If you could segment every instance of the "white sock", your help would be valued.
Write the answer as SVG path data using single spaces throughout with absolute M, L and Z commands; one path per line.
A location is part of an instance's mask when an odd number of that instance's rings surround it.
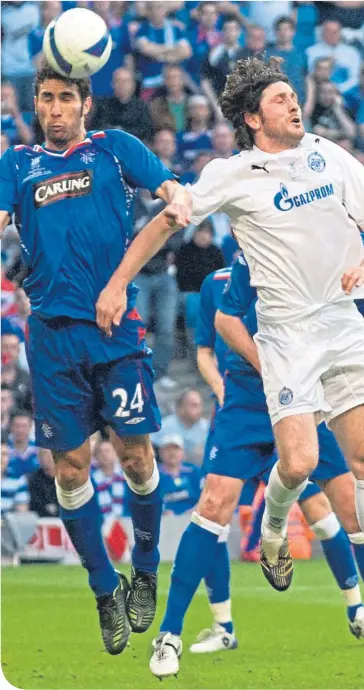
M 230 623 L 232 620 L 232 614 L 231 599 L 223 602 L 215 603 L 210 602 L 210 606 L 213 616 L 215 622 L 220 624 L 223 623 Z
M 355 479 L 355 502 L 357 518 L 362 532 L 364 532 L 364 480 Z
M 310 528 L 314 533 L 320 541 L 328 540 L 333 538 L 340 531 L 341 527 L 339 522 L 335 514 L 332 512 L 325 517 L 310 526 Z
M 143 484 L 138 484 L 134 482 L 124 473 L 125 479 L 131 491 L 137 494 L 142 495 L 147 495 L 153 492 L 157 488 L 160 478 L 159 471 L 155 458 L 153 464 L 153 468 L 152 473 L 149 479 Z
M 87 482 L 82 486 L 70 491 L 66 490 L 59 486 L 56 478 L 55 482 L 57 499 L 60 506 L 66 510 L 75 510 L 81 507 L 90 501 L 94 493 L 94 488 L 89 477 Z
M 309 479 L 307 479 L 294 489 L 287 488 L 283 483 L 278 472 L 276 462 L 269 477 L 269 481 L 265 491 L 265 497 L 266 505 L 262 522 L 262 533 L 265 537 L 272 538 L 278 535 L 285 536 L 287 531 L 288 516 L 291 508 L 307 485 Z

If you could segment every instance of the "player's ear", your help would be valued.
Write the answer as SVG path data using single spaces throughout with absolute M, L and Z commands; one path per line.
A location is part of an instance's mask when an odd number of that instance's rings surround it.
M 245 113 L 244 116 L 244 120 L 247 125 L 252 129 L 257 131 L 260 127 L 260 118 L 258 113 Z
M 92 100 L 90 96 L 87 96 L 83 103 L 83 116 L 86 116 L 90 111 L 92 104 Z

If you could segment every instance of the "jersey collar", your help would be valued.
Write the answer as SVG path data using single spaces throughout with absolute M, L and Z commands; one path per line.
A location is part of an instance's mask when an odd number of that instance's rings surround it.
M 73 154 L 76 151 L 93 142 L 90 137 L 86 137 L 83 141 L 79 142 L 62 152 L 51 151 L 47 149 L 40 145 L 34 145 L 33 149 L 37 152 L 41 152 L 51 156 L 57 157 L 61 157 L 66 158 Z

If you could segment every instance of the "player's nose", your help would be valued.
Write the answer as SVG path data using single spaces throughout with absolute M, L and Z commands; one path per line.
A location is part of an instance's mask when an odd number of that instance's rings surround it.
M 62 114 L 62 110 L 61 105 L 59 101 L 55 100 L 52 105 L 51 111 L 51 115 L 55 117 L 57 117 L 61 115 Z

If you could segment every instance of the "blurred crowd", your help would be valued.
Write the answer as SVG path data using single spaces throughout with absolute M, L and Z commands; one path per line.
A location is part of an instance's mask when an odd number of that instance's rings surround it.
M 337 142 L 364 163 L 364 2 L 254 1 L 249 2 L 139 1 L 62 2 L 58 1 L 2 2 L 1 153 L 14 144 L 42 143 L 42 134 L 33 112 L 33 77 L 42 60 L 42 41 L 46 25 L 61 12 L 76 6 L 89 7 L 104 17 L 113 38 L 112 51 L 108 63 L 92 79 L 94 104 L 88 124 L 89 129 L 120 128 L 142 139 L 185 184 L 193 183 L 205 165 L 214 157 L 228 157 L 236 153 L 233 129 L 223 118 L 218 101 L 227 76 L 241 57 L 275 55 L 284 59 L 283 68 L 300 98 L 306 129 Z M 193 508 L 199 498 L 200 470 L 208 427 L 195 369 L 196 387 L 183 391 L 170 374 L 170 364 L 177 353 L 195 363 L 194 332 L 199 304 L 199 291 L 206 274 L 232 263 L 238 251 L 226 214 L 216 212 L 198 227 L 191 226 L 171 239 L 137 276 L 139 312 L 153 334 L 154 364 L 158 389 L 172 394 L 175 411 L 164 418 L 162 430 L 153 439 L 160 465 L 166 512 L 180 514 Z M 2 246 L 1 306 L 2 314 L 1 428 L 2 432 L 2 512 L 34 510 L 41 516 L 57 516 L 52 454 L 34 447 L 31 397 L 25 347 L 29 303 L 21 286 L 24 275 L 18 235 L 11 223 L 5 234 Z M 128 491 L 115 452 L 102 431 L 92 439 L 93 457 L 92 476 L 103 514 L 117 517 L 128 515 Z M 141 190 L 136 198 L 135 223 L 136 234 L 160 210 L 163 203 Z

